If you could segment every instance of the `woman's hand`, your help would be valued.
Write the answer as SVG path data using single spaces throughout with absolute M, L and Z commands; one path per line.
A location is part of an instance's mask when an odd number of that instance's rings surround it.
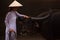
M 30 18 L 30 17 L 25 15 L 24 18 Z
M 8 30 L 11 32 L 14 32 L 14 30 L 12 29 Z

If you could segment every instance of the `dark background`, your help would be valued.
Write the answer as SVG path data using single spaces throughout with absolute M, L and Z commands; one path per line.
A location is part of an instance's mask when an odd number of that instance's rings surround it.
M 18 10 L 18 11 L 22 13 L 23 14 L 25 14 L 31 16 L 35 16 L 41 13 L 42 12 L 43 12 L 50 8 L 53 9 L 60 9 L 60 0 L 16 0 L 19 2 L 24 6 L 22 7 Z M 7 13 L 9 4 L 14 0 L 0 0 L 0 36 L 5 36 L 3 35 L 5 31 L 5 26 L 4 21 L 6 13 Z

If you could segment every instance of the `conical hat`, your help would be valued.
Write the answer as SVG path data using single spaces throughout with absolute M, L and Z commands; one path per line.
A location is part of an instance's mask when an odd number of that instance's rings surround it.
M 11 7 L 20 7 L 24 5 L 21 4 L 15 0 L 8 6 Z

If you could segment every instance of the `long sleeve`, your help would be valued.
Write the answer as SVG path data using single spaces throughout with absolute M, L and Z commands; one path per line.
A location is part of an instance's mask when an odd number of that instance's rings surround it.
M 17 11 L 16 14 L 17 16 L 22 17 L 26 16 L 27 15 L 19 14 Z
M 8 13 L 5 18 L 5 25 L 8 25 L 9 21 L 8 23 L 8 18 L 7 18 L 10 13 Z

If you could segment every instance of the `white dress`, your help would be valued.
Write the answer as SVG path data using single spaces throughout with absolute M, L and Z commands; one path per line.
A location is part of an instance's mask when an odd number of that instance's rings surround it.
M 25 15 L 20 14 L 16 11 L 12 11 L 8 12 L 8 14 L 6 16 L 5 21 L 6 29 L 5 36 L 5 40 L 9 40 L 9 29 L 13 29 L 16 33 L 16 19 L 19 15 L 20 17 Z

